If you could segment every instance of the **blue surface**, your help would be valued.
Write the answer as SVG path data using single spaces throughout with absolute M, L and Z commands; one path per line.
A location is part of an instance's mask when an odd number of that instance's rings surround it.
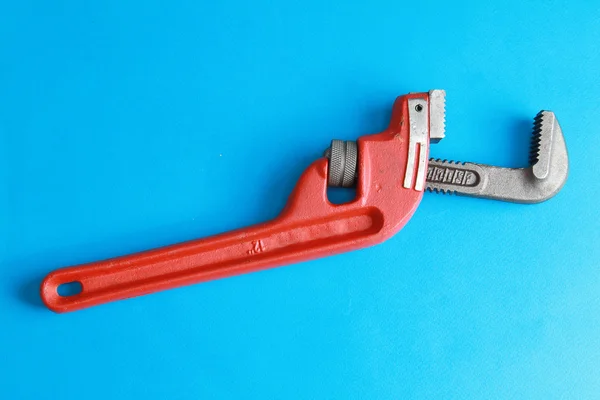
M 598 210 L 600 157 L 600 6 L 589 1 L 473 2 L 421 1 L 320 1 L 276 2 L 262 1 L 178 2 L 4 2 L 0 11 L 0 399 L 296 399 L 600 399 L 600 214 Z M 350 139 L 385 128 L 395 95 L 432 88 L 447 89 L 447 138 L 431 149 L 434 156 L 512 166 L 525 165 L 532 118 L 540 108 L 555 110 L 565 134 L 571 159 L 570 176 L 564 190 L 548 203 L 532 206 L 427 194 L 413 219 L 399 235 L 374 248 L 283 268 L 179 289 L 59 316 L 43 308 L 36 292 L 41 278 L 54 268 L 100 259 L 230 230 L 272 218 L 280 211 L 299 174 L 333 138 Z

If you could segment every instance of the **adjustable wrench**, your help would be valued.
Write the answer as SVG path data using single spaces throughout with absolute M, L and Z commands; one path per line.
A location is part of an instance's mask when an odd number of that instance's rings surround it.
M 356 142 L 333 140 L 324 157 L 315 161 L 304 171 L 281 214 L 272 221 L 231 232 L 103 261 L 59 269 L 48 274 L 41 284 L 41 297 L 46 306 L 55 312 L 66 312 L 177 287 L 303 261 L 366 247 L 382 242 L 396 233 L 406 224 L 418 207 L 425 190 L 445 192 L 526 203 L 540 202 L 556 194 L 567 180 L 568 160 L 562 131 L 553 113 L 543 110 L 535 119 L 531 166 L 523 169 L 500 168 L 471 163 L 458 163 L 429 159 L 429 145 L 444 138 L 445 91 L 433 90 L 427 93 L 413 93 L 398 97 L 394 103 L 390 125 L 381 133 L 360 137 Z M 327 186 L 356 187 L 356 199 L 344 204 L 331 204 L 327 198 Z M 81 283 L 81 292 L 68 296 L 59 295 L 58 286 L 74 282 Z

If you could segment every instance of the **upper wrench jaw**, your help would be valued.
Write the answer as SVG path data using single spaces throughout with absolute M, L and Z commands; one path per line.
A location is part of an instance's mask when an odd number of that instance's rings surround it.
M 445 137 L 445 98 L 446 94 L 445 90 L 435 89 L 429 91 L 429 109 L 430 117 L 429 115 L 430 133 L 430 143 L 437 143 Z

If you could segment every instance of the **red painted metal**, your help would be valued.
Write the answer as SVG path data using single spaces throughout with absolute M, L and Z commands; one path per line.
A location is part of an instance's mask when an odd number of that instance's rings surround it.
M 47 275 L 41 286 L 41 296 L 47 307 L 56 312 L 66 312 L 182 286 L 317 258 L 370 246 L 382 242 L 399 231 L 412 216 L 421 200 L 423 192 L 403 187 L 409 141 L 408 98 L 428 99 L 428 93 L 418 93 L 398 97 L 395 102 L 389 127 L 381 133 L 358 138 L 359 161 L 358 170 L 357 195 L 353 202 L 336 205 L 327 200 L 327 158 L 321 158 L 312 163 L 301 176 L 282 213 L 272 221 L 219 235 L 98 262 L 56 270 Z M 57 291 L 59 285 L 72 282 L 81 282 L 81 293 L 70 296 L 60 296 Z

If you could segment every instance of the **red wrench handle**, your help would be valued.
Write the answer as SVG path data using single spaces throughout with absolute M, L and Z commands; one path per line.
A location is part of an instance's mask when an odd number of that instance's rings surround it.
M 359 154 L 357 197 L 350 204 L 332 205 L 327 198 L 327 159 L 323 158 L 316 161 L 303 173 L 290 197 L 287 206 L 279 217 L 269 222 L 219 235 L 98 262 L 56 270 L 45 278 L 41 287 L 41 296 L 47 307 L 57 312 L 72 311 L 104 303 L 151 293 L 158 291 L 307 260 L 369 246 L 381 242 L 401 229 L 415 211 L 424 192 L 403 186 L 409 142 L 407 125 L 404 121 L 408 98 L 426 98 L 426 92 L 397 98 L 390 127 L 382 133 L 360 138 L 358 142 Z M 80 293 L 70 296 L 58 295 L 58 285 L 79 281 L 82 288 Z

